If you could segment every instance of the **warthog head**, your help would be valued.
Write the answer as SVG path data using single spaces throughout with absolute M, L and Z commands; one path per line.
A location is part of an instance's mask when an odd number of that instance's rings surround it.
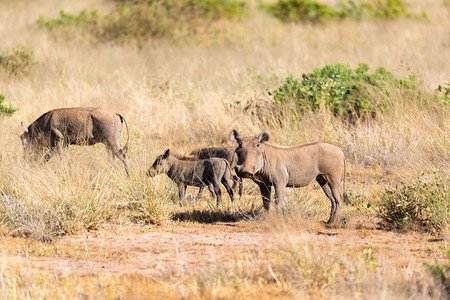
M 259 136 L 255 137 L 250 137 L 242 138 L 236 130 L 230 131 L 229 140 L 238 142 L 238 146 L 235 150 L 236 154 L 238 155 L 237 172 L 240 177 L 249 178 L 253 177 L 255 174 L 261 170 L 264 164 L 263 151 L 263 143 L 269 140 L 271 134 L 265 129 Z
M 167 149 L 164 153 L 163 155 L 158 156 L 152 165 L 148 170 L 146 175 L 152 177 L 162 173 L 166 173 L 169 169 L 169 165 L 168 158 L 170 154 L 170 149 Z
M 34 141 L 31 132 L 30 133 L 28 129 L 22 121 L 21 125 L 24 131 L 24 132 L 20 137 L 23 146 L 24 152 L 24 159 L 28 159 L 32 158 L 36 156 L 36 146 L 34 145 Z

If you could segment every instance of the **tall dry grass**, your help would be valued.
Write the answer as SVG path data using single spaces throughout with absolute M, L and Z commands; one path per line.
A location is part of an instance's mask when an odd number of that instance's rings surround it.
M 40 1 L 30 4 L 18 1 L 13 3 L 2 3 L 0 32 L 5 37 L 1 47 L 10 48 L 20 45 L 31 48 L 36 64 L 27 76 L 18 77 L 0 73 L 0 91 L 6 93 L 8 102 L 21 109 L 11 118 L 1 117 L 1 186 L 4 194 L 28 199 L 27 203 L 59 203 L 71 195 L 80 195 L 74 199 L 87 198 L 98 204 L 104 201 L 108 211 L 122 198 L 145 199 L 161 186 L 149 182 L 143 175 L 155 157 L 168 147 L 187 152 L 195 148 L 214 145 L 234 145 L 226 140 L 230 130 L 236 128 L 245 135 L 256 134 L 265 128 L 271 129 L 275 143 L 290 145 L 315 141 L 326 141 L 342 147 L 350 162 L 350 189 L 370 197 L 378 187 L 359 184 L 378 176 L 395 174 L 403 179 L 413 178 L 416 173 L 437 168 L 449 170 L 449 111 L 446 106 L 425 106 L 421 98 L 407 100 L 393 90 L 391 110 L 371 120 L 350 126 L 325 111 L 305 116 L 301 119 L 286 117 L 281 124 L 272 117 L 271 104 L 265 89 L 273 90 L 289 74 L 300 76 L 326 64 L 341 62 L 354 66 L 361 61 L 374 68 L 382 65 L 400 77 L 415 73 L 423 82 L 424 90 L 429 93 L 448 78 L 447 55 L 449 45 L 445 4 L 426 5 L 421 1 L 412 2 L 412 7 L 417 10 L 426 9 L 429 19 L 406 19 L 387 21 L 354 21 L 330 22 L 315 26 L 308 24 L 283 24 L 252 5 L 250 17 L 234 25 L 238 34 L 226 38 L 207 36 L 206 42 L 188 43 L 152 42 L 143 45 L 93 44 L 59 38 L 34 23 L 39 16 L 55 17 L 60 9 L 75 13 L 86 7 L 105 12 L 112 8 L 112 3 L 100 1 L 79 1 L 75 4 L 69 1 Z M 71 106 L 86 106 L 105 107 L 121 113 L 129 120 L 131 140 L 129 153 L 132 176 L 130 180 L 125 179 L 117 167 L 112 171 L 101 145 L 91 149 L 72 147 L 59 163 L 57 158 L 46 165 L 28 165 L 23 162 L 19 135 L 21 131 L 20 122 L 30 123 L 49 109 Z M 253 116 L 242 107 L 248 104 L 259 107 Z M 107 221 L 109 212 L 99 218 Z M 162 178 L 163 185 L 171 184 Z
M 11 117 L 0 116 L 0 217 L 2 231 L 33 236 L 43 240 L 100 226 L 107 222 L 147 222 L 160 224 L 168 221 L 174 213 L 197 219 L 188 213 L 195 211 L 206 212 L 208 218 L 215 209 L 207 200 L 182 207 L 176 202 L 177 190 L 167 178 L 147 179 L 144 173 L 155 157 L 169 147 L 186 153 L 196 148 L 215 145 L 234 145 L 226 139 L 233 128 L 245 135 L 257 134 L 266 128 L 271 130 L 274 143 L 289 145 L 318 141 L 326 141 L 342 147 L 348 158 L 348 186 L 355 198 L 367 207 L 388 184 L 412 180 L 421 172 L 431 173 L 433 169 L 441 169 L 448 177 L 450 148 L 449 143 L 450 116 L 448 107 L 423 104 L 420 99 L 403 99 L 395 91 L 392 95 L 393 109 L 373 120 L 349 125 L 325 111 L 305 115 L 302 119 L 286 117 L 281 125 L 273 117 L 266 90 L 274 90 L 289 73 L 297 76 L 332 63 L 347 63 L 354 67 L 360 62 L 366 62 L 372 69 L 382 65 L 397 75 L 404 76 L 414 73 L 422 80 L 424 90 L 430 93 L 450 77 L 448 68 L 449 36 L 448 4 L 444 1 L 409 1 L 415 10 L 428 12 L 428 19 L 405 19 L 386 21 L 357 21 L 328 22 L 316 26 L 309 24 L 284 24 L 261 11 L 252 1 L 250 17 L 238 23 L 221 23 L 233 29 L 214 36 L 199 36 L 193 43 L 157 41 L 139 45 L 93 44 L 82 39 L 66 40 L 38 27 L 35 22 L 39 16 L 56 17 L 60 10 L 77 13 L 86 8 L 107 12 L 113 8 L 112 1 L 72 1 L 40 0 L 32 2 L 21 0 L 0 2 L 0 22 L 1 50 L 22 46 L 31 48 L 36 63 L 26 76 L 11 76 L 0 70 L 0 91 L 7 95 L 5 102 L 21 109 Z M 55 158 L 46 164 L 28 164 L 22 160 L 21 130 L 20 122 L 30 123 L 49 109 L 73 106 L 91 106 L 108 108 L 122 114 L 130 124 L 130 145 L 129 154 L 131 178 L 127 179 L 117 161 L 109 161 L 102 145 L 91 147 L 70 147 L 62 158 Z M 329 211 L 329 203 L 316 185 L 306 189 L 289 192 L 287 203 L 288 213 L 309 218 L 324 219 Z M 287 267 L 296 256 L 327 256 L 314 248 L 299 249 L 296 245 L 278 254 L 283 256 L 281 266 L 286 277 L 265 279 L 278 290 L 288 284 L 289 295 L 299 287 L 291 287 L 290 283 L 301 281 L 305 274 Z M 367 271 L 367 280 L 355 279 L 345 295 L 362 295 L 363 291 L 375 292 L 380 287 L 380 297 L 393 274 L 387 269 L 373 274 Z M 3 280 L 12 280 L 9 286 L 26 287 L 10 297 L 35 296 L 28 288 L 36 275 L 25 272 L 22 279 L 26 284 L 17 282 L 18 267 L 3 259 Z M 324 270 L 328 277 L 324 284 L 338 288 L 345 285 L 337 274 L 354 262 L 336 262 L 331 255 L 330 266 L 336 270 Z M 220 289 L 222 284 L 233 285 L 235 278 L 213 283 L 199 273 L 185 285 L 196 289 L 190 296 L 198 296 L 203 285 Z M 258 192 L 252 182 L 245 182 L 246 196 L 238 203 L 244 212 L 261 205 Z M 49 292 L 66 280 L 84 281 L 77 274 L 75 279 L 55 277 L 42 279 L 39 284 Z M 235 272 L 232 266 L 230 274 L 239 274 L 242 286 L 256 285 L 260 282 L 244 276 L 242 270 Z M 120 279 L 95 277 L 88 282 L 113 284 Z M 403 283 L 415 282 L 414 276 L 405 271 Z M 370 285 L 372 278 L 382 278 L 378 286 Z M 226 208 L 221 208 L 225 213 L 214 215 L 228 219 Z M 353 208 L 344 208 L 344 215 L 353 213 Z M 213 275 L 224 269 L 209 270 Z M 315 270 L 321 266 L 302 266 Z M 56 294 L 41 294 L 42 298 Z

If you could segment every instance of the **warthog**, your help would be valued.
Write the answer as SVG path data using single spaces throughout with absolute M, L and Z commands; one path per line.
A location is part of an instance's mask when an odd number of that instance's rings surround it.
M 190 153 L 190 155 L 198 158 L 199 159 L 207 159 L 213 157 L 222 158 L 228 161 L 232 170 L 235 170 L 232 178 L 233 182 L 233 191 L 238 183 L 239 185 L 238 191 L 240 198 L 242 195 L 242 184 L 243 186 L 242 179 L 237 174 L 235 169 L 238 161 L 238 157 L 236 153 L 234 148 L 230 147 L 215 147 L 211 148 L 207 148 L 195 150 Z M 200 196 L 203 188 L 200 188 L 199 194 Z
M 25 157 L 40 155 L 44 155 L 46 162 L 55 152 L 61 154 L 63 147 L 73 144 L 76 145 L 93 145 L 97 143 L 104 143 L 111 154 L 117 157 L 123 162 L 127 175 L 129 174 L 126 154 L 128 147 L 129 136 L 127 122 L 120 114 L 114 113 L 104 109 L 96 108 L 83 108 L 64 108 L 52 110 L 46 113 L 41 116 L 27 127 L 22 123 L 23 128 L 25 132 L 20 136 L 24 149 Z M 119 143 L 123 123 L 125 123 L 128 135 L 126 144 L 122 150 Z
M 259 187 L 262 195 L 263 205 L 266 210 L 270 208 L 271 187 L 275 186 L 275 203 L 278 207 L 283 204 L 285 193 L 285 187 L 302 187 L 308 185 L 315 179 L 320 185 L 331 202 L 331 211 L 328 223 L 334 223 L 338 220 L 342 197 L 339 188 L 341 180 L 342 168 L 344 172 L 344 198 L 345 196 L 345 158 L 342 150 L 334 145 L 321 142 L 289 147 L 278 146 L 268 143 L 271 134 L 265 130 L 257 137 L 248 137 L 242 138 L 237 131 L 233 130 L 229 135 L 229 139 L 238 143 L 236 150 L 238 157 L 237 171 L 239 176 L 252 179 Z
M 164 173 L 178 185 L 180 201 L 184 201 L 186 188 L 188 186 L 207 187 L 211 193 L 212 196 L 216 195 L 217 199 L 217 206 L 220 205 L 222 196 L 219 184 L 220 181 L 225 187 L 229 195 L 232 202 L 234 202 L 234 195 L 231 186 L 231 170 L 229 164 L 225 159 L 220 158 L 200 159 L 180 159 L 173 155 L 171 155 L 170 149 L 167 149 L 163 155 L 158 156 L 147 172 L 148 176 L 152 177 L 159 174 Z

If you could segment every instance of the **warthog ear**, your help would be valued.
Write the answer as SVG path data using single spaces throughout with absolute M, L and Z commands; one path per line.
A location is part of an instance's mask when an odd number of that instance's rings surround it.
M 263 143 L 269 140 L 270 139 L 270 135 L 269 131 L 265 130 L 257 137 L 257 138 L 260 143 Z
M 163 157 L 163 159 L 167 159 L 170 154 L 170 149 L 168 149 L 164 152 Z
M 230 133 L 229 136 L 229 140 L 234 141 L 240 143 L 241 143 L 242 139 L 242 138 L 237 131 L 233 129 Z
M 27 133 L 28 132 L 28 128 L 25 126 L 23 122 L 21 122 L 21 125 L 25 133 L 26 132 Z

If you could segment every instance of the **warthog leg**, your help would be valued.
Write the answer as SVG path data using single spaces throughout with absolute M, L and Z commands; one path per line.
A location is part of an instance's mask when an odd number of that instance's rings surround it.
M 223 176 L 221 182 L 225 187 L 229 195 L 232 202 L 234 202 L 234 194 L 230 178 L 226 176 Z
M 340 184 L 340 180 L 336 180 L 332 178 L 329 182 L 329 186 L 330 184 L 331 191 L 335 200 L 335 204 L 332 219 L 330 216 L 330 223 L 334 223 L 339 221 L 340 213 L 340 207 L 342 203 L 342 198 L 341 193 L 339 188 Z
M 214 192 L 214 188 L 212 184 L 210 182 L 208 185 L 208 189 L 211 194 L 211 197 L 214 198 L 215 196 Z
M 113 150 L 114 156 L 118 157 L 123 163 L 124 165 L 125 171 L 128 177 L 130 176 L 129 172 L 129 168 L 128 166 L 126 154 L 123 151 L 123 149 L 119 149 L 118 151 L 114 151 L 114 148 Z
M 286 184 L 277 184 L 275 183 L 275 204 L 278 211 L 283 210 L 284 207 L 283 207 L 285 195 L 285 192 Z
M 51 128 L 50 154 L 45 155 L 45 161 L 48 161 L 52 155 L 56 153 L 57 155 L 61 156 L 63 151 L 64 143 L 64 137 L 60 130 L 59 130 L 55 128 Z
M 179 184 L 178 185 L 179 190 L 179 194 L 180 204 L 182 205 L 186 195 L 186 185 L 182 183 L 181 183 Z
M 238 191 L 239 197 L 242 197 L 243 189 L 243 179 L 240 177 L 238 177 L 239 186 Z
M 211 197 L 214 198 L 215 196 L 214 189 L 212 184 L 208 184 L 207 186 L 210 193 L 211 193 Z M 205 187 L 200 187 L 197 195 L 195 198 L 195 201 L 197 201 L 201 196 L 203 192 L 204 188 Z
M 238 175 L 232 175 L 232 179 L 233 183 L 232 188 L 234 190 L 236 189 L 236 185 L 238 185 L 238 191 L 239 197 L 242 197 L 243 186 L 243 182 L 242 178 L 237 176 Z
M 271 199 L 270 201 L 271 195 L 271 185 L 267 185 L 261 182 L 262 183 L 258 183 L 258 185 L 260 189 L 262 197 L 263 205 L 263 206 L 267 212 L 268 210 L 269 212 L 270 206 Z
M 331 187 L 330 188 L 330 184 L 327 180 L 324 175 L 318 175 L 316 179 L 318 183 L 319 183 L 327 197 L 330 199 L 331 203 L 331 210 L 329 220 L 326 222 L 330 224 L 335 222 L 336 220 L 337 215 L 339 212 L 339 203 L 337 199 L 341 199 L 339 198 L 341 197 L 337 198 L 335 193 Z M 337 196 L 339 196 L 339 189 L 338 187 L 338 192 Z
M 198 201 L 200 198 L 204 189 L 204 187 L 200 187 L 197 195 L 194 199 L 194 201 Z
M 219 184 L 215 178 L 212 183 L 216 197 L 217 197 L 217 206 L 218 208 L 221 202 L 223 200 L 221 199 L 222 195 Z

